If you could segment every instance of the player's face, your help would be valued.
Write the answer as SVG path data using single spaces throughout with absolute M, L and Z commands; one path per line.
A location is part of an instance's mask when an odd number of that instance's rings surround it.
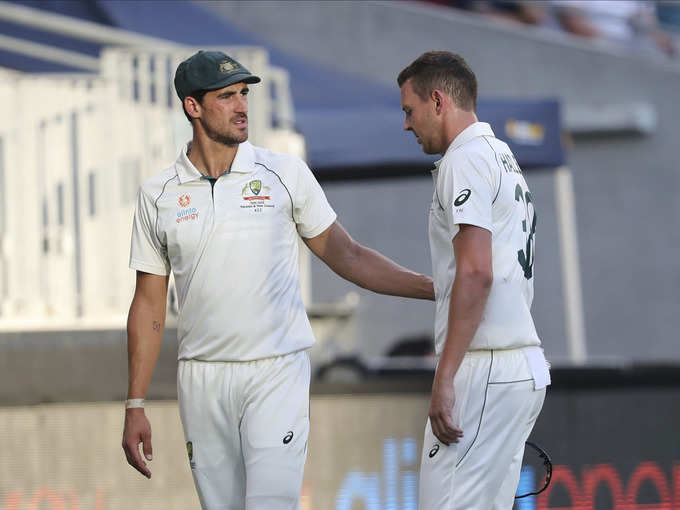
M 246 84 L 241 82 L 227 87 L 206 93 L 201 104 L 201 115 L 198 119 L 208 137 L 214 141 L 227 145 L 236 145 L 246 141 L 248 137 L 248 104 L 247 97 L 249 90 Z
M 418 142 L 426 154 L 436 154 L 441 152 L 438 141 L 440 137 L 439 128 L 434 108 L 434 102 L 428 98 L 423 100 L 413 89 L 411 80 L 407 80 L 401 88 L 401 105 L 405 115 L 403 129 L 414 133 Z

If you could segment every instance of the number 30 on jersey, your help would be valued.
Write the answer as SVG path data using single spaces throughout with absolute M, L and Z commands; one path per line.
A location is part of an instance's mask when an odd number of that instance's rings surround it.
M 525 218 L 522 222 L 522 230 L 527 234 L 525 246 L 517 252 L 517 258 L 526 279 L 531 279 L 533 275 L 534 251 L 534 238 L 537 219 L 531 193 L 527 190 L 524 190 L 520 184 L 517 184 L 515 190 L 515 200 L 523 203 L 525 211 Z

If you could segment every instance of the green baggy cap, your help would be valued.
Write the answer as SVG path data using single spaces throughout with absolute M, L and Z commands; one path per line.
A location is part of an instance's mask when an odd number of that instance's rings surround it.
M 259 77 L 254 75 L 238 62 L 222 52 L 216 51 L 205 51 L 201 50 L 179 64 L 175 74 L 174 83 L 177 94 L 182 101 L 193 92 L 200 90 L 216 90 L 240 82 L 252 84 L 262 81 Z

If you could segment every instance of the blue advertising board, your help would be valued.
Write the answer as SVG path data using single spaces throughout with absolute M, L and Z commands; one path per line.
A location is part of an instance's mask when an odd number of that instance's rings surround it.
M 525 168 L 536 167 L 557 167 L 564 163 L 564 151 L 561 141 L 560 104 L 557 99 L 532 100 L 526 99 L 511 99 L 483 100 L 479 101 L 477 112 L 480 119 L 491 124 L 497 138 L 501 139 L 509 145 L 520 165 Z

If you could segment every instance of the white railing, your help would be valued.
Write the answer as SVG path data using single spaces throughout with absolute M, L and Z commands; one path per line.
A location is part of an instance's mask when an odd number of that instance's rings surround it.
M 133 289 L 134 275 L 127 267 L 132 213 L 139 183 L 173 162 L 179 147 L 191 137 L 191 130 L 174 90 L 173 77 L 177 64 L 196 49 L 169 47 L 160 49 L 108 48 L 102 52 L 98 74 L 40 75 L 0 72 L 0 93 L 5 100 L 0 123 L 0 204 L 3 220 L 0 225 L 0 329 L 25 328 L 30 320 L 37 327 L 122 326 Z M 221 48 L 263 79 L 263 86 L 252 86 L 249 114 L 250 140 L 258 145 L 284 145 L 304 155 L 304 143 L 293 133 L 281 128 L 294 124 L 286 71 L 270 67 L 266 50 L 253 47 Z M 277 87 L 273 95 L 268 86 Z

